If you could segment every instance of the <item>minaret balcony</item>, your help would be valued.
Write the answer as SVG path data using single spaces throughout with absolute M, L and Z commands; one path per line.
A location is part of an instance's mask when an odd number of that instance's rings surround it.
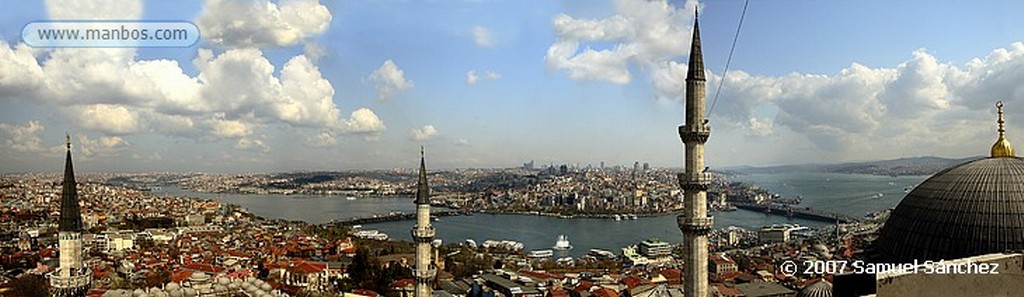
M 684 232 L 706 233 L 710 231 L 714 223 L 714 217 L 709 216 L 704 218 L 687 218 L 683 216 L 679 216 L 677 219 L 677 223 L 680 229 Z
M 437 272 L 436 268 L 432 267 L 422 270 L 418 269 L 414 269 L 413 272 L 413 276 L 418 280 L 431 280 L 435 277 Z
M 681 173 L 677 175 L 680 187 L 685 191 L 706 191 L 710 187 L 712 180 L 711 174 L 704 172 L 700 173 L 692 174 Z
M 696 126 L 692 126 L 682 125 L 678 127 L 678 131 L 681 139 L 685 144 L 696 143 L 706 143 L 709 137 L 710 133 L 710 127 L 706 124 Z
M 73 272 L 71 276 L 65 277 L 60 276 L 60 267 L 57 270 L 47 275 L 49 279 L 51 287 L 58 288 L 75 288 L 89 286 L 92 281 L 92 271 L 87 268 Z
M 421 228 L 417 227 L 411 230 L 412 238 L 418 242 L 430 242 L 435 238 L 436 230 L 433 226 L 429 226 L 425 228 Z

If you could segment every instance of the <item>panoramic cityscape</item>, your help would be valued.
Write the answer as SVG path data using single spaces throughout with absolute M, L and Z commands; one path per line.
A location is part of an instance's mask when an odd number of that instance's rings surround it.
M 935 7 L 877 1 L 854 3 L 665 0 L 549 1 L 437 1 L 206 0 L 202 1 L 75 0 L 17 3 L 0 16 L 0 296 L 454 296 L 458 297 L 783 296 L 1024 296 L 1024 162 L 1013 150 L 1024 122 L 1024 21 L 1006 12 L 1024 9 L 1020 2 L 956 3 Z

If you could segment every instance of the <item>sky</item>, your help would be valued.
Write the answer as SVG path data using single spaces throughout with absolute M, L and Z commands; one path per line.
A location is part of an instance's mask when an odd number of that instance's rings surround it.
M 1021 1 L 953 1 L 938 5 L 930 1 L 750 1 L 720 95 L 717 91 L 745 2 L 630 0 L 570 1 L 455 0 L 421 1 L 212 0 L 189 1 L 74 0 L 9 3 L 0 13 L 0 172 L 54 172 L 62 170 L 65 132 L 72 135 L 76 170 L 102 172 L 265 172 L 401 168 L 415 168 L 420 145 L 426 149 L 429 168 L 510 167 L 532 160 L 537 164 L 622 165 L 647 162 L 656 167 L 682 167 L 683 146 L 675 129 L 683 120 L 684 84 L 695 9 L 699 11 L 712 133 L 705 150 L 710 167 L 844 162 L 920 156 L 956 157 L 986 155 L 996 136 L 996 100 L 1005 101 L 1008 140 L 1024 143 L 1024 24 Z M 21 38 L 21 29 L 30 22 L 46 20 L 142 20 L 187 21 L 196 24 L 203 38 L 188 48 L 31 48 Z

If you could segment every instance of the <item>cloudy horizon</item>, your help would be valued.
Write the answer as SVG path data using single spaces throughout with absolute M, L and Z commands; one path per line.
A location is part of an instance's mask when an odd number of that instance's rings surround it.
M 675 129 L 683 120 L 683 88 L 695 7 L 700 11 L 702 40 L 708 77 L 708 103 L 711 107 L 744 2 L 725 2 L 613 0 L 589 2 L 543 1 L 524 6 L 515 1 L 454 1 L 428 4 L 397 1 L 223 0 L 172 2 L 108 0 L 17 3 L 0 16 L 0 172 L 53 172 L 61 170 L 65 131 L 73 136 L 77 171 L 265 172 L 416 167 L 419 146 L 425 146 L 431 168 L 510 167 L 532 160 L 537 164 L 630 165 L 636 161 L 658 167 L 681 167 L 683 148 Z M 753 2 L 749 6 L 735 54 L 719 98 L 708 115 L 713 129 L 706 151 L 710 167 L 848 162 L 922 156 L 960 157 L 985 155 L 996 138 L 995 101 L 1006 102 L 1007 139 L 1024 144 L 1024 23 L 1010 12 L 1023 11 L 1024 3 L 962 1 L 930 8 L 914 3 L 818 3 L 813 1 Z M 203 39 L 189 48 L 100 49 L 78 48 L 39 49 L 26 46 L 19 35 L 28 21 L 47 20 L 181 20 L 196 23 Z

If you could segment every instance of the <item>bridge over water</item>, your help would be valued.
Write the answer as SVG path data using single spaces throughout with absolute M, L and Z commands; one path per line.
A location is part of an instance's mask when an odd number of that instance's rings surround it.
M 795 207 L 788 205 L 782 205 L 747 203 L 731 203 L 736 207 L 740 209 L 744 209 L 764 213 L 785 216 L 832 223 L 838 222 L 843 223 L 848 223 L 859 222 L 860 219 L 851 216 L 835 213 L 825 211 L 809 207 Z
M 327 225 L 348 225 L 348 226 L 374 223 L 398 221 L 409 220 L 413 220 L 417 217 L 415 213 L 394 212 L 388 214 L 380 215 L 376 215 L 365 217 L 358 217 L 341 220 L 332 221 Z M 459 210 L 435 210 L 430 212 L 432 217 L 441 217 L 465 215 L 472 215 L 468 212 Z

